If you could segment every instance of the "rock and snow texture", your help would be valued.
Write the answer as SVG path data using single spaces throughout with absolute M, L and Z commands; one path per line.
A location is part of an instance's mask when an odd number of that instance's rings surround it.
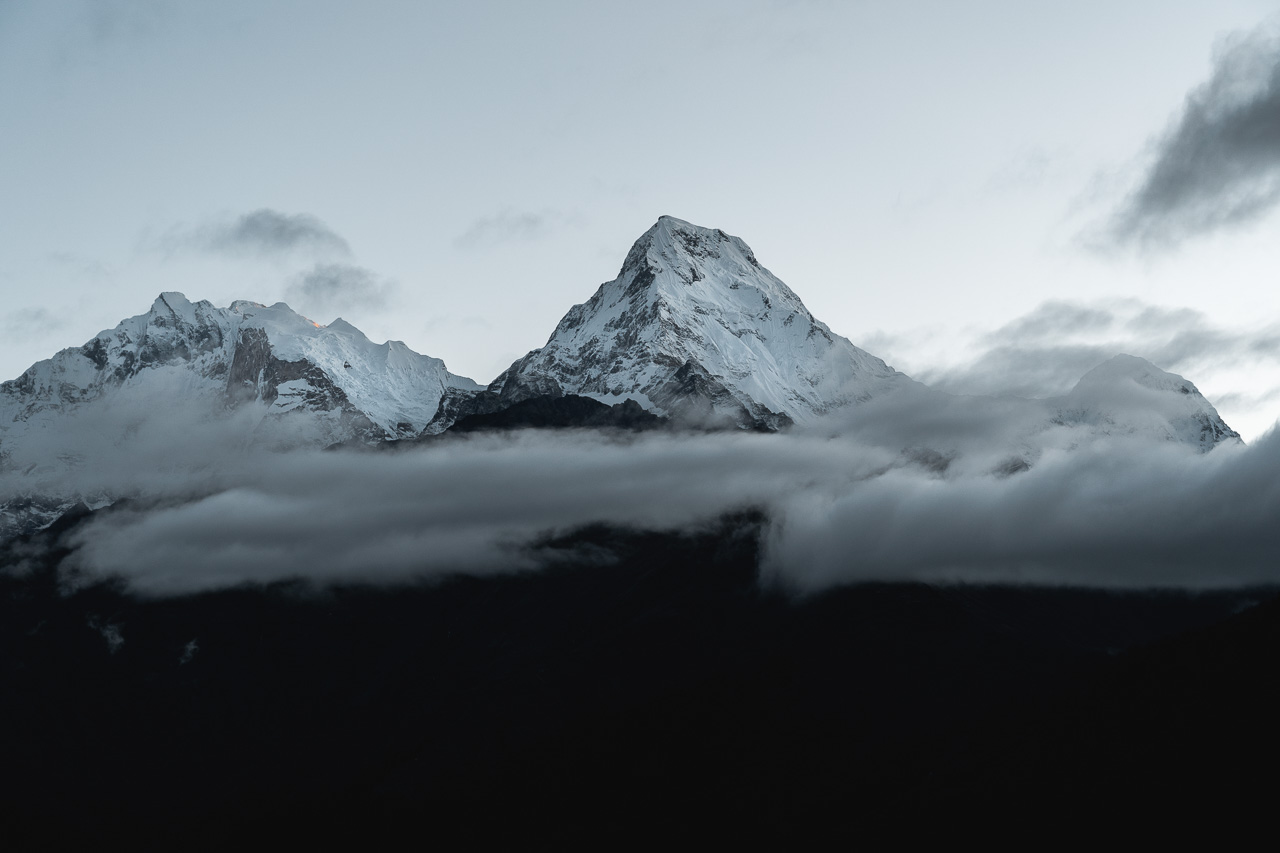
M 447 390 L 479 390 L 473 381 L 449 373 L 441 360 L 418 354 L 397 340 L 377 345 L 342 319 L 322 327 L 280 303 L 268 306 L 242 300 L 220 309 L 205 301 L 193 303 L 177 292 L 158 296 L 150 310 L 98 335 L 81 347 L 66 349 L 26 370 L 19 378 L 0 384 L 0 471 L 36 467 L 83 453 L 82 447 L 51 448 L 42 438 L 60 424 L 80 423 L 81 435 L 101 429 L 131 431 L 130 421 L 186 423 L 237 411 L 239 424 L 252 427 L 246 441 L 264 441 L 275 446 L 328 444 L 353 439 L 371 441 L 419 432 L 430 420 Z
M 1206 452 L 1223 443 L 1240 443 L 1240 436 L 1225 423 L 1211 404 L 1189 380 L 1162 370 L 1145 359 L 1124 354 L 1116 356 L 1087 373 L 1067 395 L 1045 401 L 1055 410 L 1054 423 L 1070 426 L 1081 426 L 1096 434 L 1130 436 L 1183 443 Z
M 533 396 L 575 394 L 613 403 L 630 398 L 654 412 L 687 421 L 716 421 L 770 427 L 810 421 L 838 407 L 869 398 L 883 390 L 910 380 L 817 321 L 793 292 L 758 262 L 748 245 L 736 237 L 665 216 L 634 243 L 616 279 L 602 285 L 588 301 L 570 309 L 545 345 L 520 359 L 489 386 L 489 406 L 504 406 Z M 442 428 L 457 414 L 445 408 L 435 428 Z

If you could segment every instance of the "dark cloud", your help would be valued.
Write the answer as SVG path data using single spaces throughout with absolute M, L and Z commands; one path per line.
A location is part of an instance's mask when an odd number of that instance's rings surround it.
M 508 243 L 531 240 L 543 236 L 564 219 L 561 215 L 553 211 L 533 212 L 518 212 L 509 210 L 477 219 L 455 240 L 456 245 L 462 248 L 488 248 Z
M 301 253 L 323 256 L 349 256 L 350 248 L 346 241 L 319 219 L 308 214 L 288 214 L 264 208 L 228 220 L 215 222 L 192 228 L 179 228 L 162 238 L 160 242 L 162 248 L 169 251 L 194 250 L 237 256 L 274 256 Z
M 1165 245 L 1260 219 L 1280 204 L 1280 37 L 1272 27 L 1230 37 L 1218 47 L 1210 80 L 1187 96 L 1183 111 L 1157 145 L 1154 160 L 1135 189 L 1111 221 L 1106 234 L 1107 240 L 1118 245 L 1154 246 Z
M 355 309 L 378 310 L 386 307 L 393 286 L 371 271 L 361 267 L 343 264 L 318 263 L 309 270 L 299 275 L 287 292 L 288 301 L 305 311 L 314 313 L 341 312 Z

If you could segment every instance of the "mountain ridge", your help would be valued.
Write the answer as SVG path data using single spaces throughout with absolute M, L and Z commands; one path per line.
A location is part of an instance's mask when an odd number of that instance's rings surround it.
M 10 475 L 0 496 L 0 528 L 17 529 L 48 521 L 80 499 L 95 507 L 110 501 L 115 485 L 103 468 L 125 440 L 140 442 L 143 451 L 179 455 L 210 435 L 222 444 L 202 456 L 249 446 L 270 449 L 375 444 L 440 434 L 460 420 L 506 430 L 523 426 L 665 423 L 667 429 L 731 429 L 844 428 L 878 420 L 881 438 L 951 459 L 968 451 L 941 432 L 948 422 L 929 413 L 964 402 L 921 385 L 832 331 L 808 311 L 793 290 L 761 265 L 751 248 L 738 237 L 664 215 L 631 246 L 616 278 L 599 286 L 588 300 L 570 308 L 544 345 L 518 360 L 486 387 L 448 371 L 442 360 L 414 352 L 401 341 L 374 342 L 341 317 L 324 327 L 285 305 L 239 300 L 222 309 L 171 290 L 157 296 L 149 310 L 36 364 L 0 387 L 0 474 Z M 999 427 L 996 470 L 1015 473 L 1031 466 L 1050 442 L 1069 449 L 1084 436 L 1134 436 L 1207 450 L 1241 440 L 1192 383 L 1135 356 L 1118 356 L 1086 374 L 1068 395 L 999 408 L 1011 415 L 1005 424 L 976 397 L 964 421 Z M 63 495 L 55 474 L 92 468 L 100 486 Z M 579 397 L 609 407 L 627 406 L 606 417 L 576 401 Z M 529 404 L 505 417 L 490 417 L 522 403 Z M 888 402 L 869 418 L 869 402 Z M 916 432 L 908 443 L 903 426 Z

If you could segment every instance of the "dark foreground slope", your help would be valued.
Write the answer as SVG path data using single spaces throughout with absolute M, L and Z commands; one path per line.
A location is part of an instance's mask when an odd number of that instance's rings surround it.
M 915 829 L 944 815 L 1038 810 L 1077 821 L 1121 803 L 1128 809 L 1239 799 L 1254 764 L 1273 764 L 1278 752 L 1270 722 L 1280 710 L 1267 665 L 1280 644 L 1280 614 L 1272 603 L 1233 616 L 1245 595 L 1108 594 L 1082 591 L 885 585 L 850 588 L 798 602 L 760 588 L 756 580 L 758 518 L 747 515 L 686 535 L 592 529 L 541 545 L 556 566 L 541 573 L 385 589 L 353 587 L 319 591 L 288 585 L 143 601 L 108 583 L 61 594 L 53 568 L 60 555 L 56 530 L 9 549 L 6 559 L 26 569 L 0 577 L 0 804 L 9 840 L 124 839 L 139 844 L 249 837 L 267 828 L 327 840 L 409 829 L 422 839 L 573 836 L 604 843 L 641 834 L 708 830 L 727 840 L 886 824 Z M 607 564 L 583 564 L 582 553 L 611 556 Z

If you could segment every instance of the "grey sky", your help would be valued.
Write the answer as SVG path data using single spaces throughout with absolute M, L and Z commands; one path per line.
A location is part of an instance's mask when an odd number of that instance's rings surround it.
M 1277 8 L 1254 0 L 1061 4 L 690 2 L 613 3 L 225 2 L 215 4 L 11 0 L 0 4 L 0 327 L 26 330 L 0 336 L 0 377 L 15 377 L 32 362 L 144 310 L 161 290 L 179 289 L 193 299 L 287 301 L 325 323 L 339 313 L 376 339 L 397 338 L 483 383 L 546 338 L 564 312 L 615 274 L 632 241 L 663 213 L 739 235 L 829 326 L 905 370 L 942 373 L 974 362 L 966 345 L 1053 300 L 1086 304 L 1113 297 L 1200 311 L 1211 328 L 1248 336 L 1275 322 L 1273 218 L 1267 212 L 1167 253 L 1098 255 L 1080 248 L 1081 230 L 1112 218 L 1170 148 L 1187 99 L 1217 78 L 1231 33 L 1253 33 Z M 1234 384 L 1187 373 L 1207 394 L 1263 399 L 1247 376 Z M 1275 412 L 1255 406 L 1226 419 L 1264 428 Z M 176 238 L 238 251 L 156 251 Z M 321 263 L 363 272 L 320 282 Z

